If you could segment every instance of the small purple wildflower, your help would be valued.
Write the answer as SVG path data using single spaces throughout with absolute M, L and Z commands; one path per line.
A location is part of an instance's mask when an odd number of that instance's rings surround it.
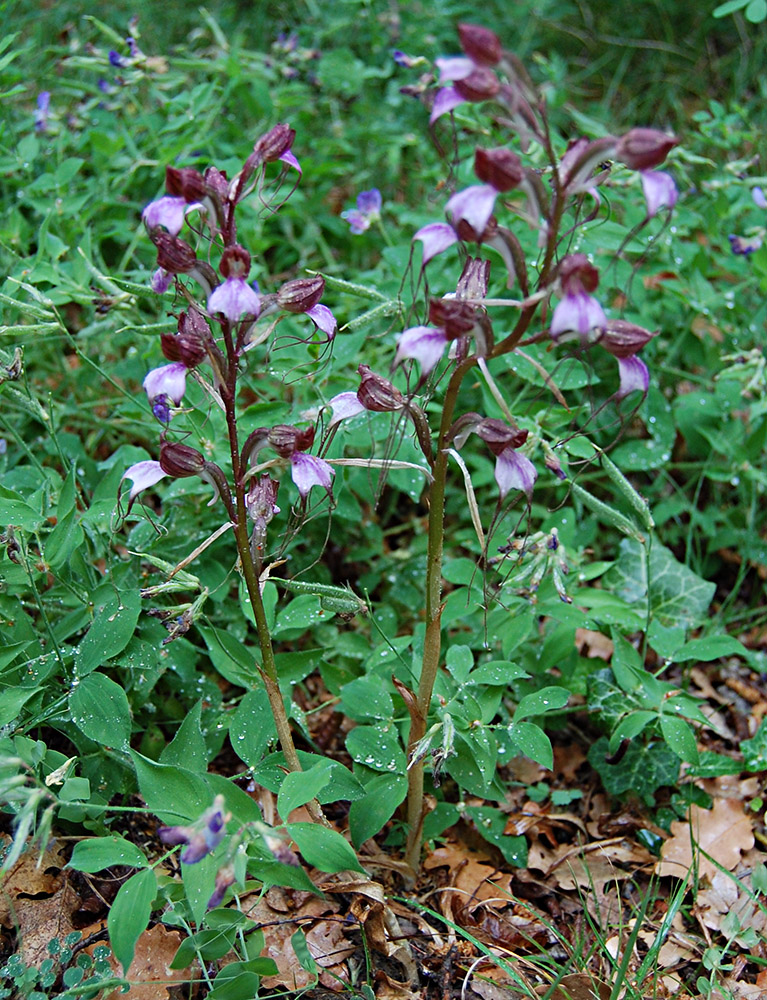
M 173 275 L 161 267 L 153 273 L 150 283 L 151 290 L 157 294 L 164 294 L 170 286 L 173 279 Z
M 124 68 L 130 65 L 127 59 L 114 50 L 110 50 L 108 56 L 110 65 L 116 68 Z
M 731 249 L 734 254 L 747 256 L 759 249 L 762 245 L 763 240 L 761 235 L 757 235 L 750 237 L 743 237 L 732 234 L 728 236 L 731 245 Z
M 530 460 L 512 447 L 507 447 L 497 455 L 494 475 L 500 492 L 501 499 L 503 499 L 511 489 L 517 489 L 525 493 L 528 499 L 531 497 L 534 485 L 537 478 L 537 470 Z
M 169 846 L 187 845 L 180 856 L 180 860 L 187 865 L 197 863 L 213 851 L 222 841 L 226 832 L 226 824 L 232 815 L 224 811 L 224 797 L 218 794 L 209 810 L 205 811 L 195 823 L 187 826 L 182 825 L 158 828 L 158 835 L 163 843 Z
M 370 228 L 371 224 L 380 220 L 381 215 L 382 197 L 380 192 L 376 187 L 367 191 L 360 192 L 357 198 L 357 209 L 342 212 L 340 216 L 349 222 L 352 233 L 358 235 Z
M 51 94 L 49 91 L 41 91 L 38 95 L 36 104 L 35 119 L 35 130 L 41 132 L 46 131 L 48 119 Z
M 562 334 L 571 331 L 577 332 L 582 339 L 586 339 L 591 330 L 605 327 L 607 320 L 602 307 L 596 298 L 583 292 L 566 294 L 556 307 L 553 313 L 550 328 L 550 335 L 555 339 Z
M 762 209 L 767 209 L 767 199 L 762 188 L 757 186 L 752 189 L 752 198 L 756 206 Z

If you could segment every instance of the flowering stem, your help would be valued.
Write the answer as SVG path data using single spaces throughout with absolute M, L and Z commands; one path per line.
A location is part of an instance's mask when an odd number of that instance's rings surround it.
M 257 572 L 250 546 L 245 498 L 245 478 L 240 459 L 235 406 L 237 369 L 237 353 L 233 343 L 231 327 L 228 322 L 223 324 L 223 330 L 228 362 L 227 381 L 222 393 L 226 416 L 234 482 L 235 520 L 233 531 L 239 556 L 241 572 L 252 608 L 261 652 L 260 672 L 267 695 L 286 765 L 290 771 L 302 771 L 293 739 L 289 720 L 280 688 L 272 643 Z M 319 803 L 313 800 L 306 805 L 314 822 L 327 823 Z
M 459 389 L 465 375 L 478 361 L 472 356 L 461 362 L 451 376 L 445 395 L 430 494 L 426 589 L 426 627 L 421 674 L 416 702 L 411 712 L 411 724 L 408 744 L 410 755 L 426 732 L 432 695 L 440 663 L 441 647 L 441 616 L 443 608 L 441 601 L 445 494 L 449 450 L 447 438 L 452 422 Z M 409 829 L 405 855 L 405 860 L 414 872 L 419 868 L 424 811 L 423 810 L 424 762 L 420 761 L 408 769 L 407 817 Z

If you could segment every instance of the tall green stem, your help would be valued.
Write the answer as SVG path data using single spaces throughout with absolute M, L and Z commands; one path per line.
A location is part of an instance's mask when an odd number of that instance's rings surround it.
M 476 358 L 472 357 L 460 363 L 451 376 L 445 395 L 430 494 L 426 588 L 426 627 L 421 674 L 415 708 L 411 715 L 409 749 L 410 753 L 425 734 L 432 694 L 439 667 L 441 651 L 442 575 L 445 493 L 448 459 L 447 438 L 452 422 L 459 389 L 465 375 L 476 363 Z M 415 872 L 419 868 L 424 811 L 423 810 L 424 762 L 420 761 L 408 769 L 407 819 L 409 828 L 405 860 Z

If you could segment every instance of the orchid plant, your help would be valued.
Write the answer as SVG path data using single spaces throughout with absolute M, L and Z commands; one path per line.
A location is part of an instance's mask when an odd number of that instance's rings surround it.
M 302 770 L 282 694 L 262 591 L 271 571 L 269 525 L 276 513 L 281 472 L 288 471 L 301 506 L 315 489 L 333 498 L 335 467 L 327 449 L 340 423 L 366 412 L 388 413 L 407 422 L 421 455 L 428 491 L 428 548 L 424 595 L 425 638 L 418 689 L 397 686 L 409 714 L 406 863 L 418 870 L 425 808 L 425 763 L 431 751 L 435 767 L 449 752 L 451 722 L 433 698 L 447 636 L 442 621 L 445 500 L 452 458 L 462 469 L 477 535 L 484 542 L 478 501 L 459 451 L 474 433 L 495 456 L 496 512 L 514 496 L 529 501 L 538 475 L 537 450 L 557 477 L 566 476 L 552 446 L 519 426 L 489 368 L 493 361 L 538 340 L 585 350 L 597 345 L 617 358 L 618 377 L 612 401 L 647 393 L 650 372 L 638 353 L 654 334 L 628 318 L 611 316 L 598 296 L 600 273 L 589 255 L 568 250 L 573 228 L 597 217 L 602 207 L 600 188 L 610 178 L 612 160 L 638 172 L 646 204 L 645 223 L 660 212 L 669 212 L 678 198 L 674 179 L 659 168 L 678 140 L 652 128 L 634 128 L 624 135 L 573 139 L 564 150 L 550 128 L 545 102 L 521 66 L 490 29 L 466 24 L 458 26 L 463 55 L 437 60 L 438 88 L 414 88 L 431 107 L 431 125 L 464 103 L 483 105 L 495 125 L 508 131 L 509 145 L 476 149 L 473 164 L 477 182 L 447 199 L 444 219 L 422 226 L 411 239 L 422 247 L 422 276 L 436 256 L 459 249 L 463 266 L 452 291 L 428 299 L 424 320 L 399 334 L 388 378 L 361 362 L 358 389 L 337 394 L 302 426 L 245 427 L 238 411 L 238 381 L 247 365 L 268 350 L 277 324 L 290 315 L 307 317 L 307 344 L 331 346 L 337 332 L 334 316 L 321 302 L 326 282 L 320 275 L 294 279 L 267 293 L 250 282 L 251 256 L 238 239 L 237 212 L 249 198 L 267 203 L 270 171 L 302 173 L 292 149 L 295 132 L 282 123 L 260 137 L 238 173 L 231 179 L 217 169 L 166 168 L 167 194 L 145 208 L 142 219 L 158 253 L 152 288 L 161 293 L 172 287 L 187 307 L 177 316 L 177 329 L 160 337 L 166 363 L 148 372 L 143 385 L 160 430 L 159 460 L 138 461 L 123 476 L 132 483 L 127 506 L 163 478 L 198 477 L 211 486 L 236 544 L 238 565 L 257 632 L 261 674 L 288 771 Z M 199 383 L 225 418 L 229 461 L 226 471 L 172 432 L 190 377 Z M 167 843 L 186 843 L 185 860 L 195 860 L 221 839 L 222 813 L 217 807 L 196 826 L 162 834 Z M 505 419 L 462 409 L 461 388 L 468 374 L 478 370 Z M 381 197 L 376 189 L 361 193 L 355 210 L 343 213 L 356 234 L 380 219 Z M 566 567 L 554 533 L 536 542 L 536 566 L 554 565 L 559 579 Z M 512 298 L 489 298 L 491 260 L 484 256 L 486 248 L 499 255 Z M 325 822 L 315 799 L 308 804 L 313 820 Z M 525 245 L 532 241 L 538 250 L 533 262 Z M 442 749 L 430 749 L 441 731 Z M 193 233 L 194 245 L 180 234 Z

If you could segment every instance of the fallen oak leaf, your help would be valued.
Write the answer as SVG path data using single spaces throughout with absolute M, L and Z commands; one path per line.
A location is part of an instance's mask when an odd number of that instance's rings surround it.
M 751 817 L 746 814 L 743 803 L 732 799 L 716 799 L 710 811 L 693 804 L 690 808 L 688 821 L 676 821 L 671 824 L 672 837 L 661 846 L 661 859 L 656 865 L 656 875 L 661 876 L 671 875 L 683 879 L 696 861 L 700 878 L 706 876 L 711 879 L 720 866 L 731 872 L 740 861 L 741 852 L 749 850 L 755 843 Z

